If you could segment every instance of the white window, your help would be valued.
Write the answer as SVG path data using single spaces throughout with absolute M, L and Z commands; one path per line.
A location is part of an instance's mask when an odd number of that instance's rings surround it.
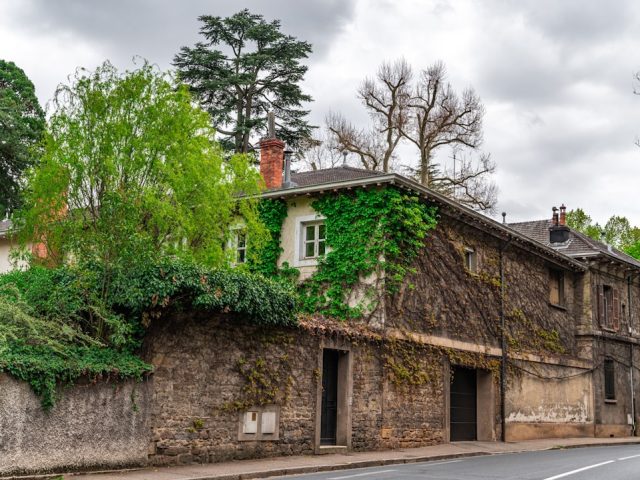
M 295 218 L 295 243 L 296 249 L 293 261 L 293 267 L 313 266 L 317 265 L 318 259 L 327 253 L 329 249 L 326 244 L 326 229 L 324 221 L 324 217 L 318 214 L 300 216 Z
M 311 259 L 319 257 L 325 254 L 325 227 L 324 222 L 315 222 L 311 223 L 303 223 L 303 244 L 302 259 Z
M 235 248 L 236 252 L 235 261 L 236 264 L 242 264 L 246 262 L 246 233 L 242 231 L 236 231 Z
M 247 262 L 247 234 L 245 225 L 241 224 L 236 224 L 230 228 L 230 230 L 226 245 L 227 257 L 231 263 L 232 266 L 243 264 Z

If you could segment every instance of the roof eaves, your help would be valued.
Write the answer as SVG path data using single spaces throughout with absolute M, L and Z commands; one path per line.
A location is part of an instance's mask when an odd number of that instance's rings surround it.
M 330 191 L 371 185 L 394 184 L 414 191 L 435 202 L 446 206 L 463 214 L 471 219 L 500 234 L 508 240 L 515 240 L 526 248 L 535 247 L 542 256 L 553 259 L 557 263 L 568 265 L 573 269 L 579 271 L 583 271 L 587 268 L 578 261 L 524 235 L 498 222 L 422 185 L 410 179 L 394 173 L 390 173 L 379 176 L 299 187 L 267 191 L 261 194 L 261 198 L 283 198 L 300 195 L 308 195 Z

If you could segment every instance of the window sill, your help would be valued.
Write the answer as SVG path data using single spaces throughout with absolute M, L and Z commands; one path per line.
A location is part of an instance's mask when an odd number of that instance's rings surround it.
M 294 261 L 294 267 L 310 267 L 317 266 L 320 257 L 313 257 L 311 258 L 305 258 L 301 259 L 299 258 Z
M 566 306 L 552 303 L 550 301 L 549 306 L 550 306 L 556 309 L 564 311 L 567 311 L 568 309 Z
M 605 399 L 604 402 L 606 404 L 617 404 L 617 399 Z
M 617 334 L 619 331 L 616 329 L 615 329 L 608 327 L 601 327 L 602 330 L 606 332 Z

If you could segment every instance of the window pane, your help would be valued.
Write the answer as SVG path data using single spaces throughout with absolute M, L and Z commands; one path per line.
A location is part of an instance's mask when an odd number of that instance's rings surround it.
M 314 242 L 306 242 L 305 245 L 305 257 L 313 257 L 315 256 L 314 247 Z
M 315 239 L 315 232 L 316 226 L 314 225 L 310 225 L 306 227 L 306 236 L 305 240 L 309 241 Z
M 240 248 L 245 248 L 246 238 L 245 234 L 242 233 L 238 233 L 237 238 L 237 247 Z
M 324 255 L 325 253 L 325 244 L 324 240 L 319 240 L 318 245 L 318 255 Z
M 237 252 L 237 263 L 245 263 L 245 256 L 246 252 L 245 249 L 239 249 Z
M 319 226 L 318 224 L 318 229 L 319 233 L 318 234 L 318 238 L 322 240 L 325 239 L 325 226 L 324 224 L 320 224 Z

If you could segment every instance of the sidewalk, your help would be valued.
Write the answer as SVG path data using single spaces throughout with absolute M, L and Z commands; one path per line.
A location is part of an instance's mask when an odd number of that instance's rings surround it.
M 130 471 L 71 475 L 66 475 L 65 479 L 76 480 L 241 480 L 287 475 L 394 464 L 446 459 L 466 456 L 487 455 L 562 448 L 627 444 L 640 444 L 640 437 L 629 437 L 625 438 L 590 438 L 548 439 L 509 443 L 493 442 L 459 442 L 419 448 L 376 452 L 354 452 L 345 454 L 281 457 L 210 464 L 151 468 Z

